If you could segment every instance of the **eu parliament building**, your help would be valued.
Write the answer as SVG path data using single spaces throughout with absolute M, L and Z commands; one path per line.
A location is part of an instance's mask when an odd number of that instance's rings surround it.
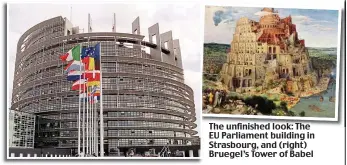
M 67 64 L 58 58 L 77 44 L 85 46 L 101 43 L 101 60 L 104 133 L 104 152 L 106 156 L 125 156 L 129 149 L 140 155 L 149 151 L 155 155 L 163 150 L 182 151 L 185 156 L 198 157 L 200 148 L 200 139 L 197 135 L 196 126 L 196 117 L 193 90 L 184 83 L 182 60 L 179 39 L 172 39 L 172 32 L 159 33 L 159 23 L 148 28 L 149 41 L 145 41 L 140 32 L 140 21 L 138 16 L 132 24 L 132 33 L 121 33 L 116 31 L 116 26 L 114 25 L 112 32 L 93 32 L 90 25 L 87 33 L 81 33 L 78 26 L 74 26 L 68 19 L 59 16 L 39 23 L 28 30 L 18 40 L 13 86 L 11 110 L 31 114 L 35 116 L 34 136 L 30 141 L 35 146 L 26 152 L 40 156 L 59 153 L 71 156 L 77 154 L 78 132 L 78 127 L 77 123 L 79 107 L 78 98 L 78 92 L 71 90 L 71 82 L 68 82 L 64 73 L 64 68 Z M 10 144 L 10 151 L 17 152 Z

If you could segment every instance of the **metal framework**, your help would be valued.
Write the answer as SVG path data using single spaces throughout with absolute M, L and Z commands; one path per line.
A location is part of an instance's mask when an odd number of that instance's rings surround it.
M 171 31 L 161 34 L 159 32 L 159 25 L 156 24 L 149 28 L 149 42 L 143 40 L 144 36 L 140 35 L 139 17 L 133 22 L 132 34 L 112 32 L 78 33 L 69 21 L 59 16 L 40 23 L 36 25 L 23 34 L 18 43 L 17 50 L 15 73 L 13 84 L 12 104 L 11 108 L 20 111 L 33 113 L 40 116 L 41 122 L 37 124 L 38 129 L 35 134 L 35 141 L 39 144 L 48 147 L 76 149 L 78 133 L 77 129 L 78 107 L 78 93 L 70 90 L 71 86 L 63 74 L 63 69 L 67 64 L 62 62 L 58 57 L 77 44 L 84 46 L 101 43 L 102 47 L 102 73 L 103 103 L 105 151 L 118 148 L 142 146 L 189 145 L 191 141 L 196 141 L 195 107 L 192 89 L 184 83 L 181 55 L 178 40 L 173 40 Z M 101 108 L 95 107 L 98 113 Z
M 9 118 L 9 147 L 22 148 L 33 148 L 34 146 L 34 142 L 35 122 L 35 115 L 33 114 L 11 110 L 10 109 Z

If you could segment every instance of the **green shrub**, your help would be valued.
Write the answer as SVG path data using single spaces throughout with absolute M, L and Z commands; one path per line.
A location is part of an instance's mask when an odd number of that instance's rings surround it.
M 254 108 L 261 112 L 262 114 L 267 115 L 272 114 L 272 112 L 276 107 L 275 103 L 271 100 L 269 100 L 266 98 L 259 96 L 253 96 L 251 97 L 245 98 L 244 103 L 245 101 L 245 104 Z

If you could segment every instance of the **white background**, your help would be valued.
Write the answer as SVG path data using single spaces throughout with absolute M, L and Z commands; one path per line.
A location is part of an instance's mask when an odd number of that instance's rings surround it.
M 183 160 L 176 161 L 166 160 L 157 161 L 153 160 L 133 160 L 129 161 L 121 160 L 90 161 L 80 161 L 62 162 L 50 160 L 40 161 L 7 161 L 4 163 L 19 164 L 27 164 L 48 163 L 52 164 L 65 163 L 81 164 L 90 163 L 132 164 L 178 164 L 182 165 L 189 164 L 202 164 L 211 165 L 232 164 L 237 165 L 245 164 L 288 165 L 293 165 L 310 164 L 314 165 L 327 164 L 341 165 L 344 164 L 344 148 L 346 144 L 344 143 L 345 129 L 343 125 L 344 122 L 345 104 L 341 102 L 339 112 L 339 122 L 302 121 L 302 122 L 311 124 L 311 132 L 315 132 L 316 139 L 309 142 L 310 149 L 314 150 L 314 158 L 238 158 L 234 159 L 224 158 L 209 158 L 207 153 L 208 149 L 208 134 L 209 122 L 222 123 L 255 122 L 260 123 L 275 122 L 279 123 L 290 122 L 298 122 L 296 121 L 292 121 L 268 119 L 248 119 L 226 118 L 204 118 L 201 127 L 202 148 L 201 152 L 202 156 L 202 160 L 198 161 L 198 160 L 187 161 Z M 203 10 L 204 4 L 214 5 L 237 6 L 251 7 L 260 6 L 294 8 L 305 8 L 328 9 L 339 9 L 343 8 L 343 0 L 261 0 L 211 0 L 201 1 L 202 6 L 201 7 Z M 4 30 L 2 31 L 1 36 L 5 44 L 0 44 L 0 49 L 5 50 L 6 46 L 6 41 L 5 37 L 6 33 L 5 24 L 6 20 L 4 20 L 6 12 L 0 12 Z M 4 133 L 2 137 L 2 154 L 6 159 L 6 134 Z M 5 91 L 7 88 L 5 78 L 2 84 L 0 91 Z M 6 66 L 5 61 L 6 51 L 5 51 L 2 57 L 3 65 Z M 3 95 L 2 105 L 6 105 L 6 94 Z M 199 18 L 195 18 L 202 20 L 205 18 L 203 12 Z M 201 52 L 202 54 L 203 36 L 201 36 Z M 345 87 L 340 86 L 340 91 L 345 91 Z M 340 95 L 340 99 L 344 102 L 345 98 Z M 4 74 L 8 71 L 3 66 Z M 5 129 L 6 123 L 6 119 L 3 124 Z M 201 31 L 201 35 L 203 35 L 204 31 Z M 187 27 L 191 29 L 195 27 Z M 341 79 L 345 79 L 345 77 L 341 77 Z M 196 113 L 200 113 L 198 109 Z M 6 112 L 5 108 L 2 109 Z M 203 27 L 203 24 L 199 25 Z M 345 60 L 343 57 L 341 60 Z M 196 84 L 197 86 L 202 84 Z M 66 2 L 71 3 L 71 1 Z

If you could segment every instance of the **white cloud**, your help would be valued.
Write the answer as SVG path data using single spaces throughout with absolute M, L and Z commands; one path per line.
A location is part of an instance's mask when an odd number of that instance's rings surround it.
M 296 23 L 306 24 L 319 23 L 330 23 L 331 21 L 324 20 L 320 20 L 314 19 L 308 16 L 300 15 L 293 15 L 292 18 L 293 22 Z
M 318 30 L 327 31 L 332 31 L 336 29 L 330 27 L 324 26 L 320 24 L 314 24 L 310 26 L 317 28 Z
M 308 16 L 300 15 L 293 15 L 292 17 L 293 23 L 297 25 L 297 29 L 300 38 L 305 39 L 306 46 L 313 47 L 337 47 L 336 42 L 337 44 L 337 37 L 336 39 L 337 33 L 337 25 L 336 27 L 332 27 L 332 25 L 330 21 L 324 20 L 320 20 L 314 19 Z M 334 31 L 336 32 L 334 35 Z M 314 34 L 316 35 L 311 35 Z
M 299 14 L 295 11 L 291 11 L 290 9 L 280 9 L 278 14 L 282 18 L 286 17 L 291 15 L 293 23 L 296 24 L 296 28 L 300 38 L 305 39 L 305 43 L 307 46 L 324 47 L 336 47 L 337 41 L 337 25 L 334 21 L 335 18 L 328 17 L 320 19 L 314 19 L 312 15 L 307 15 L 301 14 L 305 12 Z M 242 17 L 246 17 L 255 21 L 259 21 L 259 17 L 271 13 L 259 11 L 263 8 L 251 7 L 228 7 L 227 9 L 232 10 L 232 15 L 233 21 L 227 23 L 223 22 L 216 26 L 214 24 L 213 20 L 214 12 L 220 10 L 224 11 L 227 7 L 219 7 L 211 6 L 205 9 L 204 42 L 207 43 L 211 43 L 211 42 L 228 44 L 231 42 L 233 33 L 235 32 L 235 25 L 238 20 Z M 319 36 L 316 35 L 319 34 Z
M 205 42 L 209 42 L 224 43 L 228 43 L 231 41 L 232 37 L 232 32 L 234 31 L 235 27 L 235 21 L 232 21 L 232 23 L 227 23 L 229 24 L 224 23 L 221 23 L 217 26 L 214 25 L 213 17 L 215 12 L 221 10 L 223 11 L 228 10 L 224 7 L 210 7 L 205 9 L 204 35 Z M 231 35 L 226 35 L 226 34 L 230 34 Z
M 292 18 L 293 21 L 299 23 L 307 22 L 311 22 L 312 20 L 310 17 L 301 15 L 293 15 Z

